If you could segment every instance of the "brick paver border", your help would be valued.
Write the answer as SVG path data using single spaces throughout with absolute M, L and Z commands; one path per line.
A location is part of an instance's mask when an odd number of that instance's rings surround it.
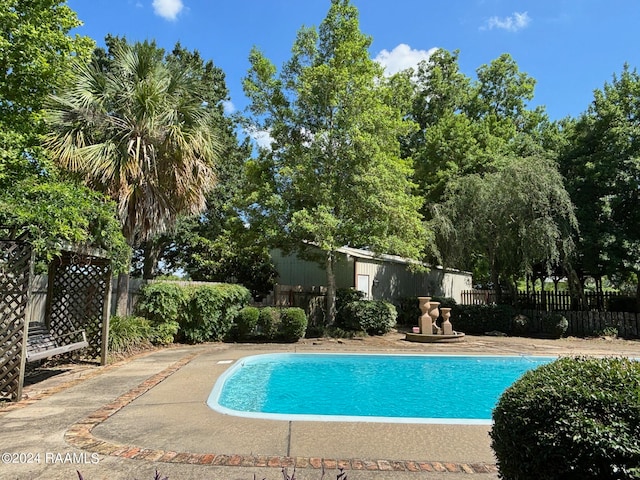
M 124 445 L 100 439 L 92 435 L 92 430 L 111 416 L 186 365 L 198 355 L 198 352 L 188 355 L 96 411 L 70 427 L 64 434 L 65 441 L 75 447 L 103 455 L 157 462 L 225 466 L 286 468 L 334 469 L 351 470 L 460 473 L 497 473 L 496 464 L 478 463 L 458 463 L 432 462 L 405 460 L 338 459 L 303 457 L 219 454 L 212 453 L 204 454 L 158 450 L 132 445 Z

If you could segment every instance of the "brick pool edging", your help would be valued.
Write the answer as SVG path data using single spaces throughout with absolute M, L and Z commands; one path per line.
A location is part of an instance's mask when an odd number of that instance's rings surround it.
M 156 462 L 224 466 L 257 467 L 286 468 L 338 469 L 347 470 L 464 473 L 472 474 L 481 473 L 497 473 L 496 464 L 480 463 L 466 463 L 432 462 L 406 460 L 334 459 L 311 457 L 266 456 L 262 455 L 202 454 L 151 449 L 133 445 L 125 445 L 99 439 L 92 434 L 93 429 L 133 401 L 157 385 L 194 359 L 200 353 L 196 352 L 188 355 L 146 380 L 142 383 L 68 428 L 63 436 L 67 443 L 78 448 L 103 455 Z

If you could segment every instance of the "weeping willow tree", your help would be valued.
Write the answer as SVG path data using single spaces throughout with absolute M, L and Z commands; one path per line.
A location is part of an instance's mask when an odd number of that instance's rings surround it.
M 499 169 L 483 175 L 475 174 L 460 177 L 450 183 L 446 191 L 442 202 L 433 206 L 433 227 L 436 232 L 438 249 L 445 264 L 473 270 L 481 263 L 488 268 L 490 279 L 499 296 L 502 284 L 512 285 L 514 279 L 532 272 L 534 265 L 543 264 L 550 270 L 553 266 L 569 259 L 574 249 L 572 235 L 578 228 L 573 206 L 554 161 L 541 157 L 511 158 Z

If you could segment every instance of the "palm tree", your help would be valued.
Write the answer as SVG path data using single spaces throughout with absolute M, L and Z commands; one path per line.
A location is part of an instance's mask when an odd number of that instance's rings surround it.
M 112 59 L 87 65 L 79 65 L 77 79 L 70 88 L 51 98 L 47 111 L 51 130 L 44 143 L 62 168 L 81 176 L 87 185 L 108 195 L 116 201 L 123 234 L 130 247 L 134 248 L 151 237 L 171 229 L 180 215 L 197 214 L 205 209 L 206 195 L 215 185 L 214 165 L 219 156 L 218 144 L 209 109 L 200 92 L 200 87 L 188 69 L 164 60 L 164 53 L 152 43 L 147 42 L 130 45 L 123 41 L 115 44 Z M 129 272 L 119 275 L 118 288 L 118 314 L 125 314 Z

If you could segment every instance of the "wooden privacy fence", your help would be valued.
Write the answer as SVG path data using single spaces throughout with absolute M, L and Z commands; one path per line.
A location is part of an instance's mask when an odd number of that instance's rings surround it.
M 560 313 L 568 320 L 568 326 L 567 335 L 582 337 L 596 335 L 600 335 L 609 331 L 615 332 L 618 337 L 630 339 L 633 338 L 640 338 L 640 315 L 636 313 L 626 312 L 608 312 L 586 311 L 564 311 Z
M 323 323 L 324 316 L 326 308 L 325 304 L 326 292 L 326 287 L 307 287 L 275 284 L 273 293 L 266 298 L 261 304 L 266 306 L 270 305 L 278 307 L 299 307 L 305 310 L 310 325 L 319 325 Z
M 602 293 L 590 292 L 585 293 L 584 298 L 577 301 L 570 296 L 568 292 L 552 292 L 518 292 L 518 300 L 513 307 L 514 312 L 523 314 L 533 322 L 532 327 L 534 332 L 542 332 L 542 318 L 552 313 L 559 313 L 567 319 L 568 323 L 567 335 L 584 337 L 589 336 L 600 335 L 608 331 L 614 332 L 619 336 L 625 338 L 640 338 L 640 314 L 636 312 L 610 311 L 616 300 L 627 298 L 618 294 L 607 292 Z M 491 290 L 471 290 L 462 292 L 461 299 L 461 305 L 491 305 L 497 303 L 495 292 Z
M 544 323 L 544 318 L 556 313 L 562 315 L 568 321 L 568 327 L 565 336 L 587 337 L 613 334 L 621 338 L 633 339 L 640 337 L 640 315 L 630 312 L 568 311 L 546 312 L 538 310 L 517 309 L 513 312 L 526 316 L 531 323 L 529 329 L 530 333 L 539 334 L 545 332 Z M 511 326 L 513 327 L 513 320 Z
M 547 311 L 596 311 L 603 312 L 619 310 L 617 311 L 624 311 L 625 309 L 620 310 L 615 304 L 616 300 L 626 298 L 625 296 L 617 293 L 609 292 L 586 292 L 580 297 L 571 296 L 569 292 L 563 291 L 559 292 L 551 291 L 544 291 L 528 292 L 520 291 L 517 297 L 517 304 L 525 308 Z
M 608 311 L 615 310 L 612 306 L 615 300 L 627 298 L 617 293 L 609 292 L 585 292 L 582 298 L 572 297 L 568 291 L 534 291 L 518 291 L 515 304 L 525 309 L 548 311 Z M 486 304 L 498 303 L 495 291 L 491 290 L 467 290 L 461 292 L 461 304 L 465 305 Z M 503 292 L 504 299 L 509 300 L 509 293 Z
M 491 290 L 475 290 L 465 290 L 461 291 L 461 304 L 466 305 L 487 305 L 496 303 L 496 296 L 495 291 Z

